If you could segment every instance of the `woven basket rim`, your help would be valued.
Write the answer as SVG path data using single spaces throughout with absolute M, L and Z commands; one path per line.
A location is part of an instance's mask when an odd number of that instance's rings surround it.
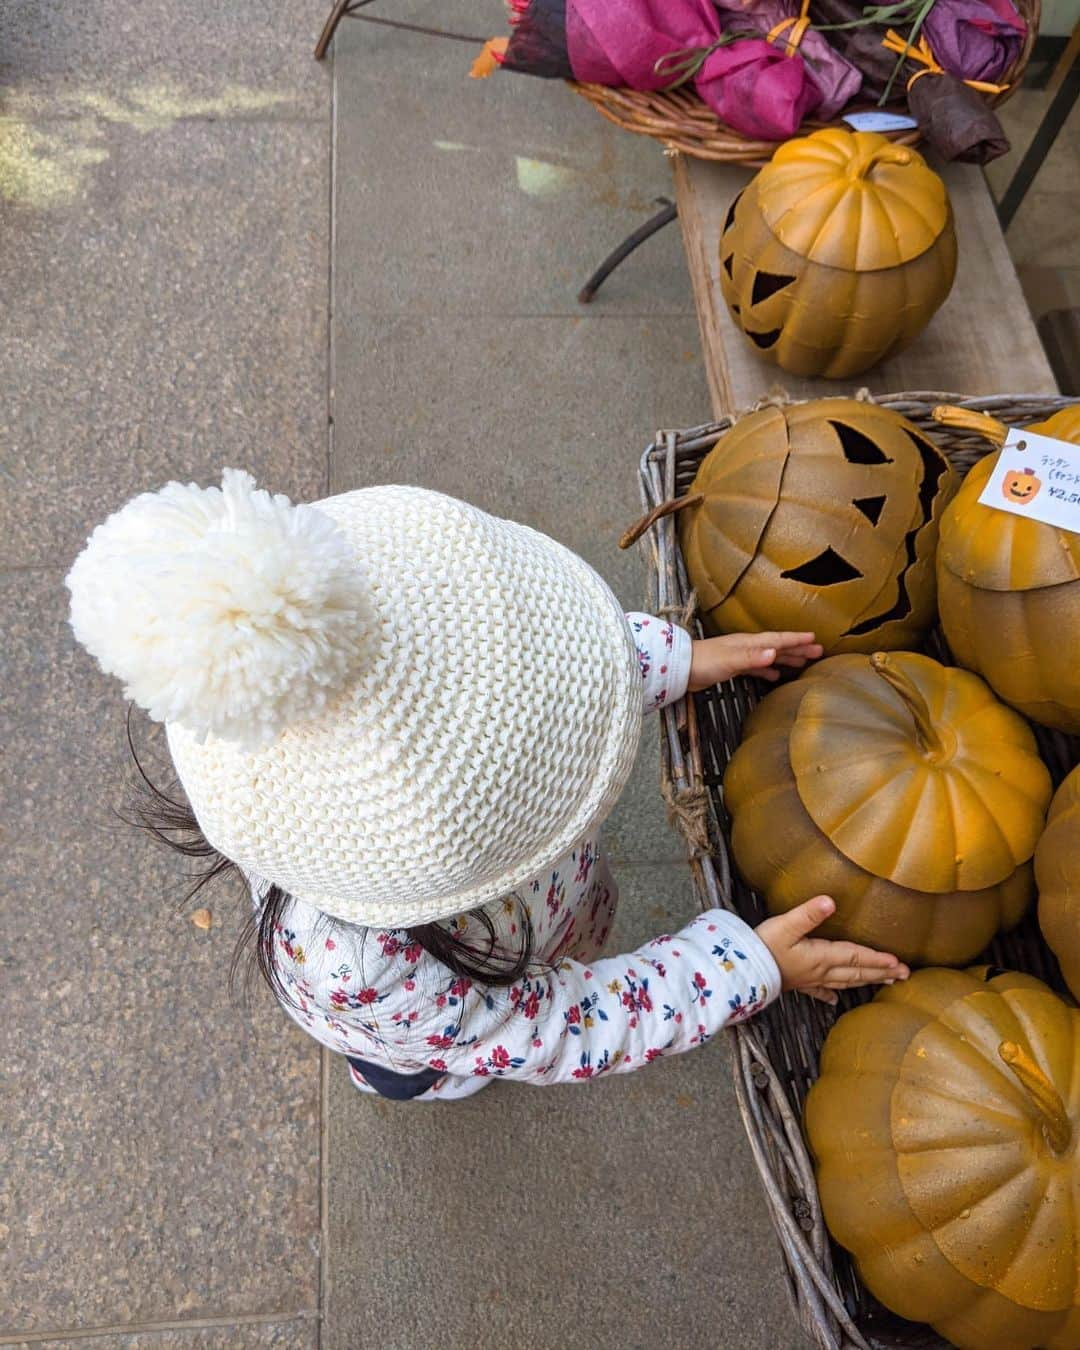
M 673 90 L 641 91 L 569 80 L 567 84 L 611 122 L 625 130 L 658 139 L 668 151 L 713 161 L 759 166 L 767 162 L 782 141 L 755 140 L 723 123 L 692 88 L 683 86 Z M 995 108 L 1009 99 L 1019 85 L 1031 54 L 1040 23 L 1042 0 L 1012 0 L 1027 25 L 1026 38 L 1015 60 L 1004 73 L 1005 88 L 1001 94 L 984 96 Z M 849 129 L 840 116 L 829 122 L 807 119 L 794 135 L 804 135 L 829 127 Z M 923 138 L 919 131 L 908 129 L 882 133 L 897 144 L 918 146 Z M 857 99 L 844 110 L 849 113 L 860 111 L 881 111 L 877 104 Z
M 927 1327 L 901 1321 L 879 1307 L 860 1285 L 849 1257 L 831 1244 L 822 1216 L 808 1147 L 801 1131 L 801 1100 L 818 1070 L 818 1050 L 837 1013 L 809 999 L 787 995 L 749 1022 L 735 1025 L 727 1035 L 739 1108 L 784 1259 L 786 1280 L 797 1318 L 813 1344 L 824 1350 L 946 1350 L 948 1344 Z M 738 738 L 741 724 L 758 697 L 749 680 L 737 680 L 662 709 L 661 757 L 663 794 L 672 802 L 708 790 L 708 851 L 677 811 L 671 821 L 686 844 L 696 894 L 702 908 L 727 907 L 753 923 L 763 917 L 761 902 L 732 869 L 722 801 L 714 789 Z M 1080 399 L 1048 394 L 961 395 L 954 392 L 923 391 L 877 394 L 860 391 L 861 396 L 921 423 L 958 464 L 970 463 L 994 449 L 974 433 L 938 426 L 929 419 L 933 407 L 945 401 L 1022 424 L 1040 420 L 1063 407 L 1080 405 Z M 697 464 L 733 423 L 765 402 L 793 404 L 812 400 L 789 398 L 778 389 L 748 409 L 694 427 L 659 432 L 640 458 L 641 499 L 646 512 L 685 491 Z M 690 593 L 673 516 L 658 519 L 641 538 L 655 613 L 674 615 L 685 609 Z M 1019 930 L 996 940 L 990 952 L 993 964 L 1017 964 L 1065 988 L 1031 914 Z M 1057 780 L 1080 760 L 1080 739 L 1036 728 L 1041 751 Z M 867 994 L 842 995 L 841 1011 L 866 998 Z

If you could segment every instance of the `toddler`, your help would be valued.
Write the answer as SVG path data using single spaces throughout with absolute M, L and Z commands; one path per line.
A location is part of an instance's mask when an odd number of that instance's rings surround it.
M 597 835 L 632 771 L 643 713 L 741 673 L 772 680 L 822 654 L 811 633 L 768 633 L 693 641 L 685 630 L 645 614 L 625 614 L 604 582 L 584 561 L 546 536 L 438 493 L 401 486 L 367 487 L 304 506 L 257 489 L 249 474 L 226 469 L 220 489 L 174 483 L 135 498 L 96 529 L 68 575 L 73 632 L 131 699 L 162 723 L 183 793 L 172 797 L 150 784 L 138 820 L 184 853 L 207 858 L 207 878 L 235 872 L 252 891 L 252 918 L 241 938 L 289 1015 L 323 1044 L 345 1056 L 356 1088 L 403 1101 L 465 1098 L 498 1077 L 545 1085 L 637 1069 L 661 1055 L 687 1051 L 792 988 L 834 1002 L 839 988 L 905 979 L 909 971 L 892 955 L 811 936 L 834 906 L 822 895 L 754 929 L 718 908 L 628 954 L 601 956 L 618 899 Z

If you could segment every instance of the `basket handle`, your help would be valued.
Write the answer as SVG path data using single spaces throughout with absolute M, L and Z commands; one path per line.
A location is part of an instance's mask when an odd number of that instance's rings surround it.
M 630 548 L 654 524 L 663 517 L 673 514 L 687 507 L 698 505 L 704 501 L 704 493 L 699 492 L 666 501 L 654 508 L 625 531 L 618 541 L 618 547 L 623 550 Z

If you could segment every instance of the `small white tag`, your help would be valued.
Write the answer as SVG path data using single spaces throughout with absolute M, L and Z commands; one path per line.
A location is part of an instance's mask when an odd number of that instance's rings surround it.
M 996 465 L 979 498 L 980 503 L 993 508 L 1028 517 L 1056 527 L 1080 533 L 1080 446 L 1018 428 L 1011 428 Z
M 907 115 L 885 111 L 870 110 L 843 115 L 842 119 L 855 130 L 882 132 L 917 128 L 918 124 L 916 120 Z

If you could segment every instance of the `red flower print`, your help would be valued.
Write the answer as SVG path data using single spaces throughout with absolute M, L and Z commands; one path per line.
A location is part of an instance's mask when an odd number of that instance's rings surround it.
M 662 1050 L 658 1048 L 650 1048 L 646 1050 L 645 1056 L 646 1062 L 651 1062 L 662 1055 Z
M 461 977 L 456 980 L 450 987 L 449 994 L 459 997 L 462 997 L 470 990 L 472 982 L 469 978 Z
M 326 951 L 332 951 L 336 949 L 336 945 L 332 939 L 327 939 L 325 945 Z
M 453 1037 L 448 1035 L 429 1035 L 426 1043 L 436 1049 L 445 1050 L 452 1048 L 453 1044 Z
M 433 1058 L 429 1060 L 429 1067 L 439 1071 L 446 1071 L 447 1067 L 445 1062 L 440 1058 Z
M 539 1010 L 540 1004 L 539 994 L 533 989 L 528 996 L 523 1006 L 522 1011 L 525 1017 L 531 1020 L 535 1019 Z
M 356 1002 L 360 1005 L 370 1005 L 378 1000 L 378 991 L 372 987 L 367 987 L 360 990 L 355 996 Z
M 507 1050 L 500 1045 L 494 1048 L 491 1055 L 491 1062 L 494 1067 L 498 1069 L 504 1069 L 510 1066 L 510 1056 Z
M 593 1077 L 593 1069 L 591 1065 L 586 1065 L 573 1070 L 573 1077 L 576 1079 L 587 1079 Z
M 573 1005 L 569 1010 L 565 1018 L 569 1024 L 578 1024 L 581 1020 L 581 1014 L 578 1005 Z

